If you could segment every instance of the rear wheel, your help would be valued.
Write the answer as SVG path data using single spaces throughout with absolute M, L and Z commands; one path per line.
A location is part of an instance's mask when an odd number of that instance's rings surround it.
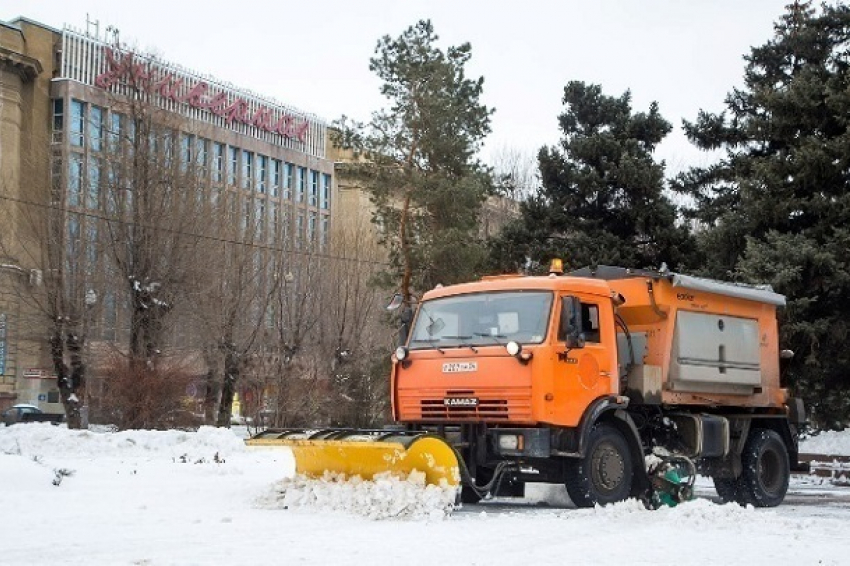
M 715 489 L 717 493 L 724 502 L 738 502 L 740 499 L 740 488 L 738 479 L 732 478 L 713 478 Z
M 753 429 L 750 434 L 742 454 L 742 460 L 743 470 L 739 482 L 742 498 L 742 503 L 751 504 L 757 507 L 773 507 L 778 505 L 783 501 L 788 489 L 790 477 L 789 457 L 786 446 L 777 432 L 766 429 Z
M 602 505 L 626 499 L 630 495 L 633 478 L 632 458 L 625 438 L 615 427 L 604 423 L 597 423 L 590 434 L 586 453 L 584 458 L 568 462 L 565 481 L 566 487 L 571 500 L 579 507 L 591 507 L 597 504 Z

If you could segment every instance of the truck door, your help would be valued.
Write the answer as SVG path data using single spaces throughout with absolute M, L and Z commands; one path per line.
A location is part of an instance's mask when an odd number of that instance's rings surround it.
M 567 426 L 577 426 L 585 409 L 594 399 L 611 392 L 612 349 L 606 345 L 612 338 L 614 329 L 609 327 L 610 304 L 605 304 L 600 300 L 561 296 L 560 301 L 561 315 L 559 319 L 556 350 L 557 359 L 555 364 L 554 391 L 557 421 Z M 575 340 L 576 333 L 581 338 Z

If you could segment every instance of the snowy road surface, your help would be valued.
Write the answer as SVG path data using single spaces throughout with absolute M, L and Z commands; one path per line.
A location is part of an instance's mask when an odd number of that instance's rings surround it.
M 795 477 L 787 502 L 779 508 L 766 510 L 718 504 L 708 481 L 698 483 L 698 499 L 675 508 L 647 511 L 635 501 L 604 508 L 578 510 L 571 507 L 562 488 L 536 488 L 521 502 L 491 501 L 442 514 L 439 492 L 425 495 L 413 487 L 388 483 L 370 494 L 393 493 L 400 518 L 373 520 L 377 504 L 357 488 L 334 492 L 301 486 L 302 491 L 324 499 L 327 508 L 282 506 L 279 481 L 293 472 L 293 461 L 286 450 L 248 450 L 231 431 L 202 428 L 198 433 L 138 431 L 98 433 L 34 424 L 0 429 L 0 564 L 134 564 L 138 565 L 191 564 L 451 565 L 642 564 L 850 564 L 850 488 L 833 487 L 817 479 Z M 335 505 L 348 511 L 328 511 Z

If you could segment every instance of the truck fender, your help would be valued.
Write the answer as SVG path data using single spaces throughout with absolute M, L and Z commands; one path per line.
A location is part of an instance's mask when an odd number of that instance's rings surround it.
M 579 424 L 578 431 L 578 445 L 577 456 L 584 456 L 589 436 L 593 427 L 600 419 L 604 414 L 610 411 L 623 410 L 627 407 L 628 401 L 621 401 L 622 398 L 612 396 L 597 399 L 591 403 L 584 413 Z
M 629 401 L 620 397 L 612 396 L 598 399 L 592 403 L 583 416 L 579 426 L 579 439 L 578 454 L 584 457 L 589 436 L 595 424 L 601 420 L 605 420 L 616 427 L 623 435 L 629 447 L 633 465 L 634 480 L 632 490 L 632 496 L 639 496 L 649 491 L 650 483 L 646 470 L 642 445 L 639 433 L 633 420 L 626 410 Z

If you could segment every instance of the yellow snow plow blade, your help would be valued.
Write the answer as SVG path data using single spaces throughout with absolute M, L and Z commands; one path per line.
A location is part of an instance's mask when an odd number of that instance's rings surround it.
M 322 477 L 326 471 L 353 476 L 358 475 L 364 479 L 371 480 L 375 474 L 386 472 L 405 476 L 414 470 L 425 473 L 426 484 L 439 485 L 443 479 L 448 485 L 455 486 L 459 484 L 460 476 L 458 457 L 453 448 L 441 438 L 424 434 L 412 435 L 365 433 L 354 431 L 296 431 L 266 430 L 245 441 L 248 446 L 284 446 L 290 448 L 295 458 L 296 472 L 311 477 Z

